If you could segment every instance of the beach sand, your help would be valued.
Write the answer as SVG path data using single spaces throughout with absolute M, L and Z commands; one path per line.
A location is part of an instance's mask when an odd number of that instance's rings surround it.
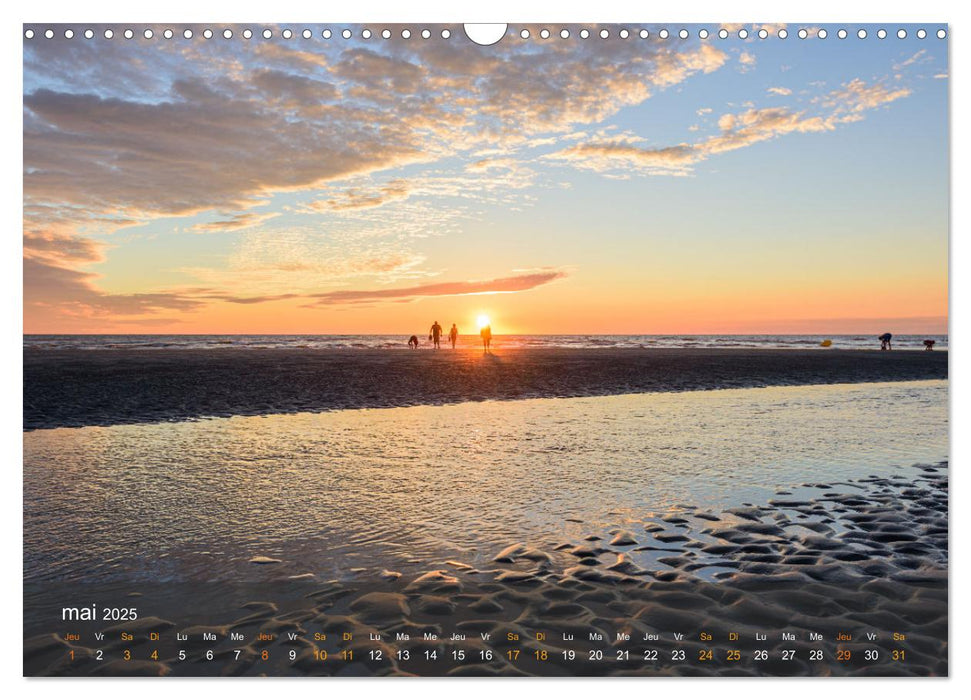
M 143 617 L 134 623 L 101 624 L 108 662 L 98 662 L 87 630 L 78 642 L 67 642 L 49 622 L 65 600 L 55 586 L 26 587 L 24 673 L 31 675 L 278 675 L 946 675 L 948 671 L 947 564 L 948 469 L 945 463 L 912 467 L 890 477 L 868 477 L 837 483 L 804 483 L 762 504 L 742 503 L 719 513 L 684 504 L 679 512 L 647 517 L 639 528 L 561 544 L 549 553 L 515 542 L 495 554 L 491 567 L 476 569 L 460 561 L 432 562 L 421 576 L 400 576 L 388 571 L 363 571 L 351 581 L 319 581 L 312 575 L 256 585 L 203 584 L 187 587 L 143 587 L 123 594 L 130 605 L 142 600 Z M 625 554 L 633 550 L 657 552 L 657 567 L 634 566 Z M 553 564 L 563 552 L 572 560 L 566 567 Z M 216 633 L 218 642 L 202 641 L 204 631 Z M 174 643 L 174 631 L 188 635 L 188 641 Z M 245 641 L 230 641 L 231 632 L 244 633 Z M 814 649 L 824 650 L 820 662 L 809 656 Z M 462 649 L 466 657 L 457 663 L 451 653 Z M 119 660 L 125 648 L 134 655 L 131 661 Z M 756 661 L 755 651 L 765 649 L 768 658 Z M 178 660 L 178 648 L 188 651 L 188 660 Z M 574 650 L 574 660 L 564 660 L 563 650 Z M 733 649 L 740 650 L 739 661 L 728 660 Z M 121 631 L 132 632 L 134 640 L 121 640 Z M 214 649 L 213 662 L 203 659 L 207 649 Z M 148 658 L 154 648 L 160 649 L 157 662 Z M 671 656 L 678 649 L 686 653 L 683 661 Z M 253 561 L 254 568 L 278 565 Z M 152 631 L 168 641 L 151 641 Z M 840 632 L 852 638 L 837 643 Z M 491 660 L 480 655 L 492 648 Z
M 890 352 L 847 350 L 709 349 L 497 349 L 487 356 L 478 348 L 451 350 L 341 350 L 228 348 L 216 350 L 24 350 L 24 429 L 182 420 L 193 418 L 435 404 L 492 399 L 593 396 L 625 393 L 948 378 L 947 352 Z
M 25 582 L 25 675 L 946 675 L 948 671 L 948 468 L 943 462 L 820 484 L 817 475 L 760 503 L 741 502 L 715 509 L 711 503 L 685 503 L 653 513 L 648 506 L 609 532 L 579 520 L 549 523 L 540 549 L 534 541 L 499 540 L 494 553 L 471 562 L 429 554 L 401 573 L 378 560 L 336 579 L 278 554 L 243 560 L 253 575 L 213 582 Z M 500 349 L 488 356 L 477 350 L 226 350 L 24 350 L 24 426 L 26 430 L 462 402 L 482 400 L 588 396 L 709 389 L 947 379 L 948 353 L 742 349 Z M 139 606 L 136 622 L 59 623 L 62 605 Z

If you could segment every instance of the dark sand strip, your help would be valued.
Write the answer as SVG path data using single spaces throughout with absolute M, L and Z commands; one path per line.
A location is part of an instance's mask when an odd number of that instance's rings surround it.
M 179 420 L 196 418 L 463 402 L 472 400 L 591 396 L 629 393 L 818 384 L 945 379 L 948 375 L 948 353 L 935 352 L 745 349 L 500 349 L 488 356 L 477 350 L 392 350 L 228 349 L 186 350 L 24 351 L 24 430 Z

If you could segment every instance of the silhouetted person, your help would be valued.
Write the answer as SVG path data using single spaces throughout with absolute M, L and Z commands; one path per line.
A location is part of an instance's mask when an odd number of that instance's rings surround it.
M 417 335 L 412 335 L 408 341 L 408 346 L 412 349 L 416 349 L 419 345 L 419 341 Z
M 481 329 L 480 334 L 483 344 L 484 348 L 484 352 L 490 352 L 490 345 L 492 336 L 491 327 L 490 325 L 486 325 Z
M 937 341 L 930 339 L 925 339 L 923 342 L 926 351 L 932 351 Z
M 440 348 L 440 340 L 442 332 L 442 327 L 436 320 L 431 327 L 429 335 L 429 340 L 432 340 L 436 349 Z
M 459 332 L 455 323 L 454 322 L 449 332 L 449 338 L 453 351 L 455 348 Z
M 878 337 L 881 343 L 881 350 L 892 350 L 892 343 L 891 345 L 892 334 L 888 332 L 883 334 Z

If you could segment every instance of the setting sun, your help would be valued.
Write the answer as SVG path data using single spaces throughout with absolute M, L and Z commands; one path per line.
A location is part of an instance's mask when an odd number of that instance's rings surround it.
M 488 316 L 484 314 L 480 314 L 477 318 L 477 326 L 480 330 L 485 327 L 490 325 L 490 320 Z

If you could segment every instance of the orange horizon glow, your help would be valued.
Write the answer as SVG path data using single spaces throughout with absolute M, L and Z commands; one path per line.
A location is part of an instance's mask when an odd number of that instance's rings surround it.
M 448 331 L 454 322 L 462 335 L 479 333 L 482 317 L 488 320 L 495 335 L 707 335 L 852 334 L 856 333 L 947 334 L 947 278 L 929 284 L 919 277 L 886 286 L 875 280 L 859 280 L 854 284 L 803 284 L 769 279 L 756 283 L 746 279 L 729 285 L 677 285 L 674 274 L 646 281 L 616 277 L 607 286 L 595 280 L 568 277 L 527 291 L 501 294 L 475 294 L 421 298 L 400 303 L 383 301 L 307 308 L 304 298 L 249 304 L 215 301 L 198 310 L 174 314 L 175 318 L 116 323 L 77 315 L 66 325 L 62 315 L 47 319 L 42 308 L 25 317 L 25 334 L 71 334 L 324 335 L 424 335 L 435 319 Z M 826 312 L 839 308 L 844 315 L 832 316 Z M 895 309 L 895 315 L 880 313 L 885 309 Z
M 457 306 L 455 313 L 449 313 L 446 303 L 424 312 L 419 302 L 406 314 L 395 308 L 395 320 L 387 321 L 380 309 L 352 309 L 329 312 L 320 323 L 308 323 L 301 309 L 278 302 L 266 305 L 282 307 L 254 315 L 253 309 L 224 305 L 225 309 L 213 308 L 173 323 L 113 324 L 79 318 L 77 327 L 66 329 L 61 321 L 48 327 L 34 318 L 24 325 L 24 335 L 90 334 L 95 335 L 396 335 L 426 334 L 433 321 L 438 320 L 447 333 L 454 322 L 461 335 L 476 335 L 484 325 L 491 325 L 494 335 L 817 335 L 878 334 L 889 330 L 898 334 L 947 335 L 948 316 L 924 316 L 816 318 L 767 318 L 752 317 L 727 320 L 709 312 L 692 319 L 680 313 L 658 314 L 653 318 L 624 317 L 606 318 L 594 309 L 587 311 L 575 307 L 567 319 L 531 315 L 518 304 L 504 310 L 470 312 Z

